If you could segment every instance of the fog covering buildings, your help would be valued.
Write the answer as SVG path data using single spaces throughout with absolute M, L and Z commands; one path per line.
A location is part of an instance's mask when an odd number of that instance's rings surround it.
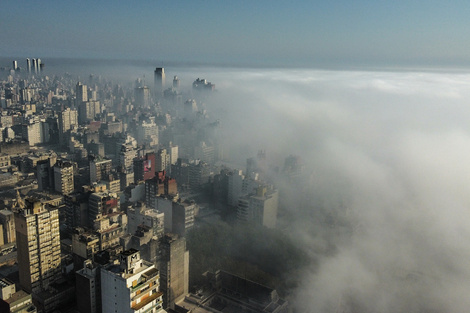
M 20 78 L 21 72 L 3 71 L 0 96 L 2 132 L 2 207 L 10 212 L 18 203 L 16 191 L 24 198 L 37 189 L 41 190 L 43 201 L 51 201 L 56 195 L 52 158 L 73 162 L 74 192 L 58 200 L 62 239 L 72 239 L 76 227 L 85 225 L 89 243 L 76 240 L 75 263 L 80 265 L 78 254 L 95 259 L 92 268 L 107 264 L 136 242 L 147 244 L 140 255 L 157 258 L 157 238 L 163 235 L 153 224 L 164 211 L 163 229 L 173 229 L 173 203 L 194 201 L 193 230 L 218 221 L 250 225 L 238 217 L 240 196 L 246 205 L 259 187 L 272 186 L 278 192 L 275 231 L 293 240 L 312 262 L 291 275 L 298 284 L 287 293 L 288 303 L 300 311 L 386 312 L 459 311 L 468 306 L 460 293 L 467 288 L 469 275 L 466 263 L 468 193 L 466 189 L 468 141 L 467 75 L 463 73 L 293 70 L 245 69 L 178 71 L 180 102 L 151 95 L 149 109 L 138 109 L 133 85 L 117 84 L 94 75 L 94 83 L 86 82 L 88 93 L 95 92 L 101 107 L 92 119 L 79 121 L 77 126 L 63 131 L 67 143 L 57 146 L 60 113 L 76 105 L 76 83 L 85 80 L 74 77 Z M 165 194 L 165 183 L 158 180 L 157 165 L 143 162 L 156 160 L 160 150 L 166 177 L 176 181 L 178 197 Z M 140 200 L 152 213 L 130 231 L 131 222 L 124 218 Z M 50 131 L 49 143 L 29 144 L 27 128 L 35 124 Z M 195 77 L 205 77 L 218 84 L 215 92 L 200 94 L 191 89 Z M 90 198 L 91 194 L 101 192 L 117 194 L 104 201 L 101 216 L 88 216 L 95 204 Z M 103 166 L 102 176 L 91 179 L 90 167 L 97 154 L 110 165 Z M 167 162 L 171 146 L 178 146 L 178 159 Z M 210 194 L 208 203 L 194 194 Z M 4 243 L 1 249 L 7 251 L 5 229 L 3 225 Z M 109 191 L 117 178 L 119 190 Z M 142 132 L 148 124 L 154 133 Z M 173 75 L 173 69 L 165 68 L 166 73 Z M 46 66 L 40 75 L 48 75 Z M 154 194 L 146 193 L 152 185 Z M 48 150 L 57 151 L 55 158 Z

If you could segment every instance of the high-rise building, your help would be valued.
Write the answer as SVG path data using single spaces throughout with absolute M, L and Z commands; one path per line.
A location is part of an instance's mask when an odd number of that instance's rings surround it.
M 163 303 L 162 294 L 159 289 L 159 273 L 154 264 L 141 259 L 139 250 L 130 249 L 121 253 L 119 257 L 120 264 L 111 264 L 101 269 L 102 313 L 139 313 L 150 312 L 155 313 L 164 312 L 162 307 Z
M 156 98 L 158 98 L 162 97 L 164 89 L 165 89 L 165 75 L 164 68 L 156 68 L 154 73 L 154 77 L 155 93 Z
M 18 69 L 18 62 L 15 60 L 14 59 L 12 69 L 15 71 L 19 70 Z
M 237 218 L 239 222 L 246 223 L 273 228 L 276 226 L 278 205 L 278 191 L 271 186 L 265 186 L 261 185 L 254 191 L 256 192 L 240 198 L 237 209 Z
M 139 201 L 129 207 L 127 211 L 128 217 L 128 232 L 133 235 L 141 225 L 148 227 L 152 231 L 153 235 L 159 239 L 163 237 L 164 231 L 164 213 L 158 211 L 154 209 L 148 208 L 143 202 Z
M 133 162 L 134 180 L 136 185 L 140 181 L 145 181 L 151 179 L 155 176 L 155 165 L 156 159 L 155 155 L 152 151 L 151 153 L 147 153 L 144 157 L 134 159 Z
M 54 166 L 54 190 L 64 195 L 68 195 L 74 191 L 74 167 L 72 163 L 68 161 L 58 160 Z
M 59 113 L 58 121 L 59 133 L 59 143 L 64 144 L 65 144 L 65 135 L 67 131 L 78 125 L 78 114 L 76 110 L 73 110 L 69 108 L 66 109 Z
M 31 61 L 28 57 L 26 60 L 26 62 L 27 72 L 30 73 L 31 71 Z
M 150 121 L 142 121 L 138 126 L 137 124 L 136 135 L 136 139 L 139 144 L 151 144 L 149 145 L 154 146 L 158 145 L 159 141 L 159 132 L 158 127 L 153 119 L 150 119 Z
M 17 247 L 17 256 L 19 271 L 19 279 L 21 287 L 28 292 L 35 294 L 50 290 L 50 285 L 56 281 L 61 277 L 60 237 L 59 228 L 59 217 L 57 208 L 48 206 L 38 200 L 31 198 L 25 199 L 25 207 L 15 214 L 15 220 Z
M 151 207 L 155 207 L 155 202 L 157 197 L 161 195 L 177 195 L 177 184 L 175 179 L 167 176 L 165 171 L 161 171 L 153 178 L 145 181 L 145 202 Z
M 4 210 L 0 210 L 0 225 L 2 225 L 3 231 L 0 235 L 3 239 L 4 244 L 12 243 L 16 241 L 15 221 L 13 212 L 5 209 Z
M 33 68 L 35 73 L 37 73 L 38 69 L 37 63 L 37 59 L 35 58 L 33 58 L 32 61 L 32 66 Z
M 176 76 L 174 76 L 173 83 L 173 88 L 178 89 L 180 86 L 180 81 L 178 77 Z
M 174 304 L 188 294 L 189 276 L 189 251 L 186 250 L 186 239 L 175 234 L 166 234 L 163 238 L 160 246 L 161 250 L 160 265 L 160 289 L 163 293 L 163 306 L 165 309 L 169 308 L 174 309 Z
M 77 301 L 77 308 L 80 313 L 96 313 L 101 312 L 101 291 L 100 268 L 90 260 L 86 260 L 82 269 L 76 271 L 76 289 L 80 291 L 76 293 Z
M 82 192 L 78 192 L 67 195 L 64 196 L 65 207 L 66 221 L 65 223 L 69 232 L 72 232 L 75 227 L 88 225 L 88 205 L 89 197 L 92 191 L 84 190 L 80 191 Z
M 50 188 L 52 184 L 52 178 L 50 165 L 48 160 L 42 160 L 37 162 L 37 171 L 38 191 L 42 191 L 46 190 Z
M 100 192 L 95 192 L 91 194 L 88 200 L 88 218 L 90 225 L 94 225 L 95 220 L 101 216 L 117 212 L 118 210 L 118 198 L 117 194 L 107 191 Z
M 87 102 L 88 100 L 87 86 L 82 84 L 79 81 L 76 86 L 76 105 L 78 106 L 83 102 Z
M 197 204 L 193 201 L 186 200 L 182 202 L 180 198 L 179 201 L 172 203 L 172 212 L 171 217 L 172 215 L 171 221 L 172 225 L 171 228 L 171 232 L 176 234 L 180 236 L 185 236 L 190 229 L 194 226 L 196 212 L 198 208 Z
M 239 197 L 242 195 L 242 189 L 244 176 L 243 175 L 242 170 L 234 170 L 228 174 L 228 186 L 227 199 L 228 205 L 233 206 L 237 206 Z
M 78 120 L 79 124 L 85 124 L 89 122 L 94 120 L 96 115 L 102 113 L 100 101 L 89 100 L 89 101 L 82 102 L 78 104 Z
M 171 168 L 171 155 L 167 153 L 167 149 L 159 149 L 156 155 L 156 171 L 163 171 L 170 172 Z
M 99 181 L 105 178 L 105 177 L 111 173 L 112 167 L 112 160 L 98 157 L 93 158 L 95 159 L 90 160 L 89 166 L 90 170 L 90 183 L 98 182 Z
M 148 87 L 146 86 L 142 86 L 144 87 L 139 87 L 135 88 L 135 101 L 137 106 L 142 108 L 144 107 L 148 107 L 150 104 L 150 91 Z

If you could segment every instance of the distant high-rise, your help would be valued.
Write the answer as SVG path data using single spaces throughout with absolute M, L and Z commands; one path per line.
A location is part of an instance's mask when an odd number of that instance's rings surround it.
M 32 61 L 32 66 L 35 73 L 37 72 L 38 68 L 37 63 L 37 59 L 33 58 Z
M 167 153 L 167 150 L 165 149 L 159 149 L 156 155 L 156 170 L 157 172 L 162 171 L 170 172 L 171 160 L 171 155 Z
M 76 99 L 77 103 L 76 104 L 77 106 L 81 104 L 83 102 L 87 102 L 88 100 L 87 86 L 82 84 L 79 81 L 76 86 Z
M 156 98 L 158 98 L 162 96 L 165 88 L 165 75 L 164 68 L 156 68 L 154 74 L 155 94 Z
M 18 69 L 18 63 L 15 59 L 13 62 L 13 67 L 12 67 L 14 71 L 17 71 Z
M 15 214 L 15 219 L 17 247 L 17 258 L 19 270 L 19 278 L 21 287 L 30 293 L 37 294 L 50 289 L 50 285 L 61 277 L 60 237 L 59 228 L 59 217 L 57 208 L 48 207 L 40 201 L 35 199 L 30 198 L 25 200 L 25 208 Z
M 65 135 L 67 131 L 78 125 L 78 115 L 77 110 L 73 110 L 69 108 L 68 108 L 59 113 L 58 123 L 59 129 L 59 141 L 62 145 L 66 143 L 66 139 Z
M 178 89 L 180 86 L 180 81 L 178 77 L 176 76 L 174 76 L 173 83 L 173 88 Z
M 28 74 L 30 71 L 31 73 L 31 61 L 28 57 L 26 60 L 26 65 Z
M 135 101 L 137 106 L 142 108 L 144 107 L 148 107 L 150 103 L 150 91 L 148 87 L 147 86 L 144 86 L 140 87 L 136 87 L 135 90 Z

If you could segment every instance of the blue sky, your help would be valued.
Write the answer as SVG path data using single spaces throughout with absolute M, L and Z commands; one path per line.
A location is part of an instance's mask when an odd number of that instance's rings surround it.
M 349 1 L 305 1 L 294 3 L 283 1 L 107 1 L 17 1 L 3 0 L 0 12 L 0 56 L 146 59 L 166 61 L 243 64 L 296 65 L 321 63 L 398 65 L 429 64 L 470 64 L 470 41 L 468 37 L 470 5 L 463 1 Z

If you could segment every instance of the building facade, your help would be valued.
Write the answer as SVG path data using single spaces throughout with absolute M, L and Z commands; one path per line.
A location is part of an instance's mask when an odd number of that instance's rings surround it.
M 155 265 L 140 258 L 140 252 L 134 249 L 130 249 L 121 253 L 119 257 L 119 263 L 111 264 L 101 269 L 102 313 L 155 313 L 164 312 L 162 293 L 159 289 L 159 272 L 155 267 Z

